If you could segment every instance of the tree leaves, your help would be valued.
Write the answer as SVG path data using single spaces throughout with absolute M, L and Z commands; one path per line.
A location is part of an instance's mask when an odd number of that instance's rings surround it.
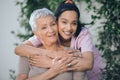
M 100 43 L 101 44 L 97 45 L 99 49 L 103 51 L 103 56 L 106 60 L 106 66 L 104 74 L 103 80 L 120 80 L 120 71 L 119 73 L 120 69 L 120 0 L 93 0 L 96 2 L 100 4 L 102 6 L 98 9 L 93 7 L 95 7 L 95 6 L 92 2 L 92 0 L 83 0 L 86 1 L 88 4 L 88 8 L 89 10 L 93 10 L 96 14 L 91 16 L 91 18 L 94 20 L 92 21 L 93 23 L 98 19 L 104 18 L 107 19 L 103 21 L 102 24 L 101 29 L 103 29 L 103 30 L 98 32 L 99 36 L 98 35 Z

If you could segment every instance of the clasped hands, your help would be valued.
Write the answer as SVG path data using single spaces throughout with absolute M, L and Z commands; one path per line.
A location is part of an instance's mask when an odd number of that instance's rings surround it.
M 52 68 L 57 71 L 58 71 L 59 68 L 60 73 L 66 71 L 72 70 L 76 70 L 77 67 L 76 66 L 79 62 L 79 58 L 82 58 L 82 54 L 81 56 L 80 51 L 79 54 L 74 54 L 74 53 L 79 51 L 77 49 L 77 51 L 73 50 L 65 50 L 63 51 L 59 51 L 55 54 L 57 54 L 56 57 L 52 57 L 48 56 L 53 53 L 49 53 L 49 55 L 37 54 L 34 54 L 30 55 L 28 59 L 31 65 L 41 68 Z

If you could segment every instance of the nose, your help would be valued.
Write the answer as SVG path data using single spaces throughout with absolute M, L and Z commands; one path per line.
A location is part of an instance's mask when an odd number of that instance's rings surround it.
M 72 28 L 71 24 L 68 24 L 67 29 L 67 30 L 71 30 Z
M 50 26 L 49 25 L 48 31 L 52 33 L 53 32 L 54 32 L 53 28 Z

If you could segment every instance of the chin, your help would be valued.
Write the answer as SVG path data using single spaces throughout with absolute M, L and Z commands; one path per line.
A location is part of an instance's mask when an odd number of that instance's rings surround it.
M 58 42 L 57 41 L 57 39 L 52 40 L 54 39 L 49 40 L 51 39 L 48 40 L 52 43 Z
M 64 37 L 64 40 L 70 40 L 72 38 L 70 37 Z

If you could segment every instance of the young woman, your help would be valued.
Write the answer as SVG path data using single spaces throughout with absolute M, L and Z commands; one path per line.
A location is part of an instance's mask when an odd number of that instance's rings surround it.
M 76 49 L 81 51 L 82 55 L 82 59 L 80 58 L 77 59 L 72 61 L 72 64 L 76 62 L 80 63 L 76 65 L 71 67 L 73 69 L 71 70 L 82 71 L 87 71 L 88 80 L 99 80 L 102 73 L 103 66 L 102 63 L 102 59 L 100 55 L 97 50 L 92 43 L 91 36 L 87 28 L 81 26 L 79 20 L 80 15 L 79 11 L 77 7 L 72 0 L 65 0 L 67 1 L 63 1 L 58 7 L 55 13 L 56 18 L 58 26 L 59 34 L 59 40 L 61 44 L 65 46 L 70 47 L 73 49 Z M 44 51 L 43 49 L 39 50 L 36 48 L 35 47 L 40 45 L 42 44 L 42 41 L 35 36 L 34 36 L 28 40 L 24 43 L 26 44 L 22 44 L 17 47 L 16 46 L 15 52 L 16 54 L 21 56 L 25 56 L 27 57 L 36 53 L 45 53 L 47 56 L 52 57 L 56 57 L 54 56 L 58 55 L 62 57 L 66 56 L 74 56 L 71 54 L 67 54 L 73 52 L 71 51 L 65 51 L 56 52 L 52 52 L 53 54 L 54 55 L 50 56 L 46 53 L 52 53 L 49 51 Z M 34 57 L 31 62 L 35 62 L 38 63 L 33 65 L 41 67 L 39 61 L 39 59 L 33 60 L 37 57 Z M 93 53 L 94 55 L 94 66 L 93 63 Z M 76 17 L 73 17 L 73 15 L 76 15 Z M 75 29 L 77 26 L 77 30 Z M 36 46 L 34 47 L 31 46 Z M 86 70 L 90 70 L 88 71 Z M 58 54 L 59 53 L 61 54 Z

